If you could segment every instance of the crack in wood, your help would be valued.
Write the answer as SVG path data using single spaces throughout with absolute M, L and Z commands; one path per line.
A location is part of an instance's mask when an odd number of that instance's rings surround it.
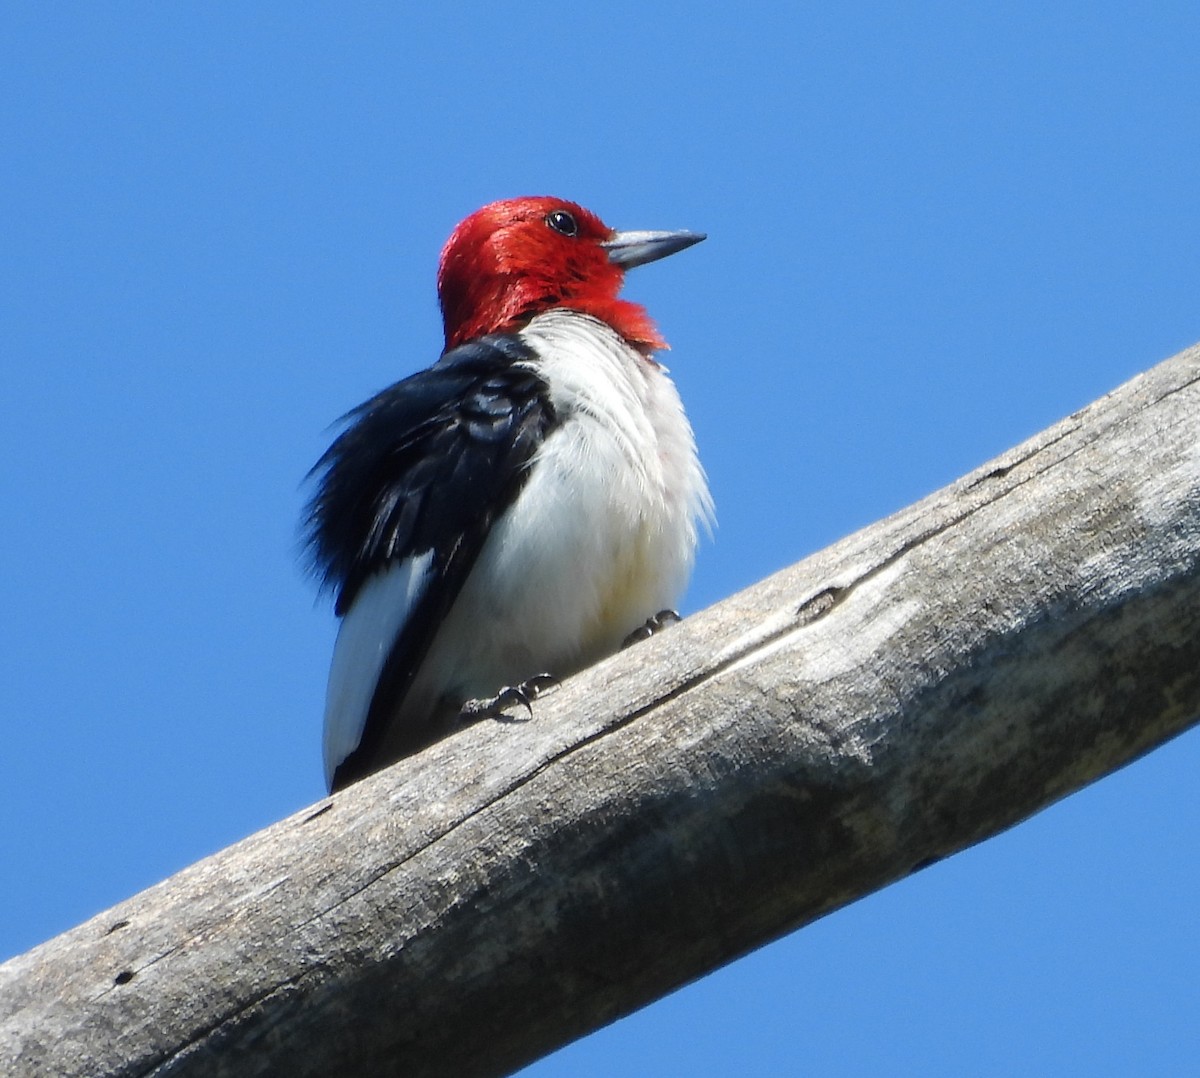
M 251 998 L 197 1030 L 178 1046 L 159 1056 L 145 1069 L 138 1072 L 135 1078 L 154 1078 L 177 1061 L 231 1024 L 236 1022 L 240 1016 L 268 1001 L 271 997 L 288 991 L 313 975 L 313 971 L 304 971 L 281 981 Z

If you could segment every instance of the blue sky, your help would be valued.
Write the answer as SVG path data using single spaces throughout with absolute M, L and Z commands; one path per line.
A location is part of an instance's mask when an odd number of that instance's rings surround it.
M 626 294 L 647 304 L 674 349 L 669 361 L 692 417 L 716 498 L 720 528 L 701 554 L 685 610 L 700 609 L 940 486 L 1200 338 L 1200 91 L 1195 72 L 1200 13 L 1195 4 L 813 5 L 746 2 L 735 5 L 446 5 L 436 13 L 401 4 L 6 4 L 0 14 L 0 435 L 2 696 L 6 782 L 0 788 L 0 958 L 23 950 L 323 795 L 318 728 L 334 619 L 298 566 L 296 532 L 304 474 L 325 446 L 330 422 L 376 389 L 435 359 L 441 343 L 432 282 L 438 249 L 457 219 L 493 198 L 551 192 L 583 202 L 616 227 L 704 229 L 705 245 L 631 275 Z M 530 1076 L 1179 1073 L 1198 1055 L 1200 738 L 1195 732 L 1014 829 L 796 933 L 531 1067 Z

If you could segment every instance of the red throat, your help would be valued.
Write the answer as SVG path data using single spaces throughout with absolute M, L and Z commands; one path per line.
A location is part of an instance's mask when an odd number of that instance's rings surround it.
M 611 263 L 602 245 L 614 233 L 598 217 L 576 204 L 550 197 L 529 197 L 491 203 L 467 218 L 456 227 L 443 251 L 437 280 L 448 349 L 485 334 L 517 329 L 538 314 L 558 307 L 578 311 L 606 322 L 626 340 L 646 352 L 667 347 L 643 306 L 617 297 L 625 277 L 621 268 Z M 565 235 L 550 224 L 551 215 L 563 213 L 575 228 L 574 235 Z

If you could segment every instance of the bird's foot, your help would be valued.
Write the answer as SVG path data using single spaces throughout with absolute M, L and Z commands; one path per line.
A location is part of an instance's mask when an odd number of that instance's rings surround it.
M 677 623 L 681 620 L 680 615 L 674 610 L 667 609 L 659 612 L 651 617 L 642 625 L 629 634 L 622 643 L 622 649 L 649 638 L 670 625 Z
M 514 706 L 521 706 L 527 711 L 528 717 L 532 719 L 532 702 L 558 683 L 558 677 L 543 672 L 515 686 L 505 686 L 493 697 L 489 699 L 468 700 L 461 709 L 460 718 L 465 721 L 476 721 L 484 718 L 507 719 L 506 710 Z

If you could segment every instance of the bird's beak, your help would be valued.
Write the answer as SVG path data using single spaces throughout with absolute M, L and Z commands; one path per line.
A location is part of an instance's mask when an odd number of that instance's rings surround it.
M 705 234 L 683 230 L 671 231 L 652 231 L 642 230 L 617 232 L 599 246 L 606 250 L 611 263 L 625 269 L 636 267 L 668 256 L 683 250 L 705 239 Z

